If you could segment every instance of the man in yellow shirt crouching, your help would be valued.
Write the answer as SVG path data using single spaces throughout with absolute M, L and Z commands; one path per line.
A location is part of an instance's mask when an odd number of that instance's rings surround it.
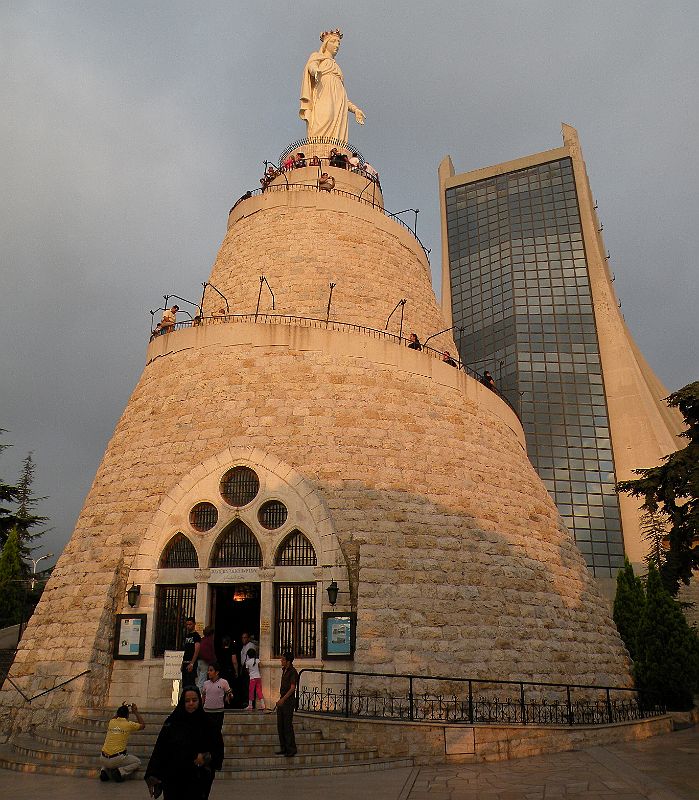
M 138 769 L 140 765 L 140 759 L 127 753 L 127 746 L 130 733 L 145 729 L 145 724 L 135 703 L 130 705 L 123 704 L 118 708 L 114 717 L 109 720 L 107 734 L 102 747 L 100 762 L 102 768 L 100 772 L 100 781 L 108 781 L 112 776 L 115 781 L 120 782 Z M 132 710 L 137 721 L 128 720 L 130 708 Z

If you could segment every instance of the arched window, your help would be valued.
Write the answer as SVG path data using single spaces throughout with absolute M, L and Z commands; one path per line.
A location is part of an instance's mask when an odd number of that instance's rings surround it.
M 196 551 L 190 540 L 183 533 L 179 532 L 168 542 L 162 553 L 159 566 L 162 568 L 199 568 L 198 559 Z
M 293 530 L 282 542 L 277 552 L 277 556 L 275 562 L 276 566 L 317 566 L 317 561 L 315 551 L 311 543 L 304 534 L 297 530 Z
M 258 542 L 251 530 L 240 520 L 235 520 L 229 527 L 224 530 L 214 545 L 210 561 L 210 567 L 231 567 L 262 566 L 262 553 Z

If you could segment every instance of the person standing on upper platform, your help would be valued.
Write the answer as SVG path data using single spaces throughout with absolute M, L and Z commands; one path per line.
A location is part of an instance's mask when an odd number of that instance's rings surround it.
M 320 49 L 310 55 L 305 67 L 302 80 L 299 115 L 307 124 L 307 137 L 327 137 L 343 142 L 348 142 L 348 112 L 354 113 L 358 123 L 364 125 L 365 116 L 361 109 L 349 101 L 344 85 L 343 74 L 335 59 L 343 35 L 339 29 L 323 32 L 320 37 L 321 45 Z

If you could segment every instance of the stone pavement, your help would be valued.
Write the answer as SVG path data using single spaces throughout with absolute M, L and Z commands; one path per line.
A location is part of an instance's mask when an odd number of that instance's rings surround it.
M 696 800 L 699 796 L 699 727 L 636 742 L 496 763 L 399 769 L 358 774 L 215 783 L 210 800 L 223 800 L 235 792 L 237 797 L 253 797 L 257 800 L 283 798 L 287 800 L 355 800 L 366 797 L 376 800 L 542 800 Z M 104 784 L 91 779 L 20 773 L 0 769 L 0 796 L 21 800 L 50 795 L 51 800 L 88 800 L 105 798 L 124 800 L 128 797 L 148 797 L 143 781 Z

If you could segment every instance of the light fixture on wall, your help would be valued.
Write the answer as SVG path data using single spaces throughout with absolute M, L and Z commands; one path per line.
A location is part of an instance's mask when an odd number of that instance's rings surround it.
M 330 584 L 326 589 L 328 596 L 329 603 L 334 607 L 336 603 L 339 589 L 337 584 L 333 579 Z
M 141 591 L 141 586 L 132 582 L 132 584 L 127 591 L 127 598 L 129 606 L 133 608 L 137 605 L 138 601 Z

